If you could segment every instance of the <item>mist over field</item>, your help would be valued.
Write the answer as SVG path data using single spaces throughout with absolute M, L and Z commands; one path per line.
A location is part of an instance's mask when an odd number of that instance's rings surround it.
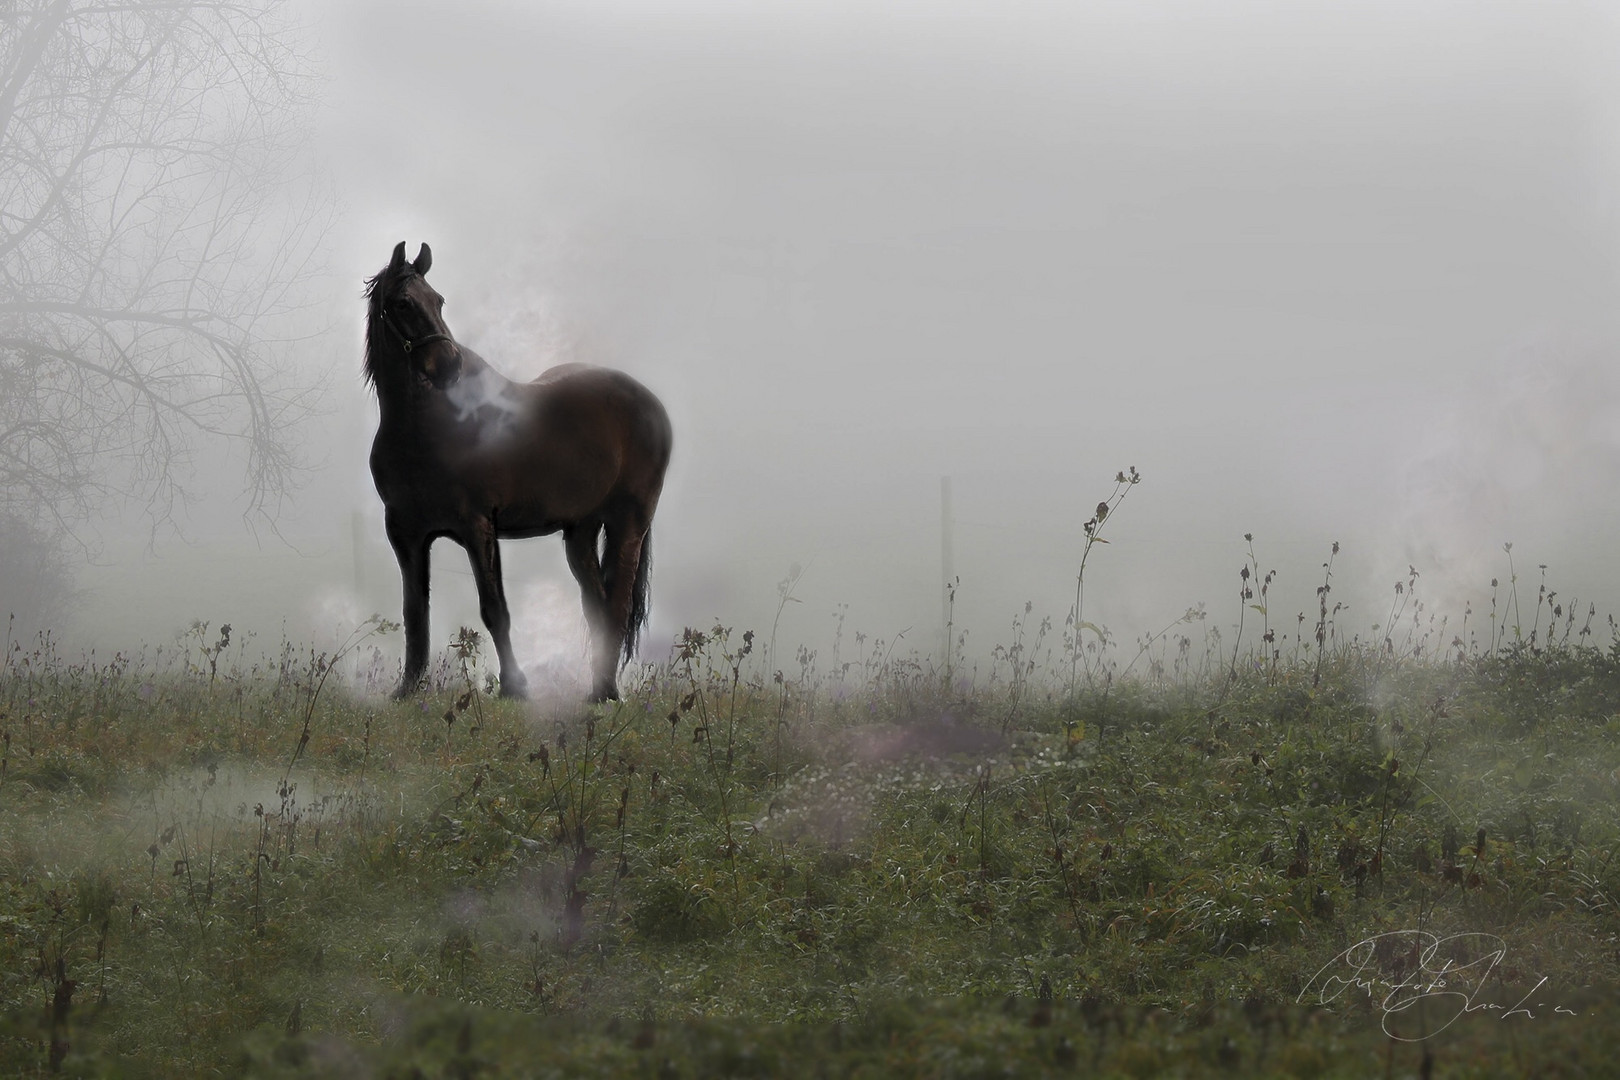
M 365 464 L 376 408 L 360 379 L 362 284 L 400 241 L 429 242 L 450 328 L 506 374 L 523 379 L 569 359 L 621 366 L 661 395 L 675 424 L 676 452 L 654 528 L 653 611 L 641 656 L 656 661 L 686 624 L 771 628 L 790 567 L 804 568 L 778 629 L 782 643 L 829 650 L 842 604 L 846 626 L 929 654 L 940 646 L 943 592 L 941 478 L 950 478 L 956 623 L 982 657 L 1026 605 L 1060 625 L 1072 601 L 1085 521 L 1128 465 L 1143 474 L 1087 565 L 1087 616 L 1127 642 L 1206 602 L 1210 627 L 1235 625 L 1246 533 L 1272 586 L 1274 624 L 1313 615 L 1322 564 L 1340 541 L 1333 582 L 1349 634 L 1381 622 L 1410 565 L 1436 611 L 1483 610 L 1512 553 L 1528 607 L 1540 573 L 1564 596 L 1620 607 L 1616 482 L 1620 477 L 1616 296 L 1620 210 L 1620 22 L 1602 5 L 1397 3 L 795 4 L 430 4 L 302 3 L 303 51 L 323 73 L 303 167 L 330 186 L 338 209 L 324 244 L 330 284 L 298 355 L 298 371 L 322 382 L 320 415 L 305 430 L 310 473 L 271 531 L 245 531 L 224 463 L 198 454 L 209 493 L 179 519 L 183 540 L 108 520 L 65 639 L 106 649 L 169 640 L 196 618 L 253 629 L 263 640 L 344 631 L 373 610 L 398 618 L 398 580 Z M 504 545 L 519 658 L 529 668 L 584 670 L 583 620 L 558 540 Z M 433 645 L 478 618 L 461 550 L 436 545 Z
M 1620 1053 L 1620 754 L 1620 259 L 1620 10 L 1607 5 L 1392 0 L 778 3 L 587 0 L 10 0 L 0 10 L 0 887 L 0 1072 L 186 1075 L 1056 1075 L 1599 1075 Z M 420 544 L 459 517 L 497 628 L 489 642 L 465 552 L 438 543 L 425 644 Z M 614 680 L 645 609 L 637 535 L 662 475 L 641 663 Z M 405 600 L 368 463 L 382 395 L 389 419 L 378 468 L 412 584 Z M 494 541 L 572 514 L 570 558 L 588 584 L 596 656 L 561 537 Z M 451 498 L 423 498 L 425 476 L 453 477 Z M 504 567 L 511 642 L 490 571 Z

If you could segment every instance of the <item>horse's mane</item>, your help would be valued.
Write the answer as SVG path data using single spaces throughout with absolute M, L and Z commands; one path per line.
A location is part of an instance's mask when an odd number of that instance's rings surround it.
M 381 318 L 383 299 L 387 291 L 383 284 L 389 277 L 389 268 L 385 268 L 374 276 L 365 280 L 363 295 L 368 302 L 363 367 L 363 375 L 366 383 L 375 388 L 378 380 L 379 363 L 376 353 L 382 337 Z

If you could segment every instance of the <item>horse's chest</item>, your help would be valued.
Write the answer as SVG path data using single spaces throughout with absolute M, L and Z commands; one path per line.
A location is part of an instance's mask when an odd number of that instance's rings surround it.
M 377 492 L 387 507 L 436 517 L 462 518 L 502 502 L 501 492 L 492 483 L 488 470 L 479 469 L 465 452 L 442 452 L 425 440 L 394 442 L 379 435 L 371 456 L 371 468 Z
M 373 479 L 380 496 L 390 505 L 398 502 L 431 499 L 451 485 L 453 474 L 443 457 L 418 441 L 385 438 L 381 432 L 374 444 L 370 462 Z

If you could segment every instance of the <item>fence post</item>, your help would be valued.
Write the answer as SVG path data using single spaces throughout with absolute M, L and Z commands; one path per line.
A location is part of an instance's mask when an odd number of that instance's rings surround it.
M 951 592 L 955 578 L 953 542 L 954 522 L 953 518 L 951 477 L 941 476 L 940 488 L 941 508 L 942 629 L 944 666 L 948 677 L 951 662 L 952 606 Z

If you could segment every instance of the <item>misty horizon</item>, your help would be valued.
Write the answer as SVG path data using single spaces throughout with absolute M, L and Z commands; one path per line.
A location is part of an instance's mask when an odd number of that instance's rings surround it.
M 190 507 L 181 542 L 112 521 L 104 530 L 66 641 L 107 650 L 170 640 L 194 619 L 298 639 L 398 609 L 398 580 L 365 464 L 377 407 L 360 380 L 361 286 L 399 241 L 431 243 L 448 325 L 501 372 L 521 380 L 569 359 L 622 367 L 663 398 L 675 425 L 675 455 L 653 533 L 652 621 L 640 655 L 657 662 L 684 625 L 770 629 L 791 567 L 804 568 L 777 635 L 828 653 L 837 624 L 929 656 L 939 649 L 942 616 L 941 478 L 951 480 L 954 621 L 981 662 L 1025 609 L 1060 628 L 1072 602 L 1086 519 L 1128 465 L 1143 474 L 1087 565 L 1086 618 L 1111 629 L 1123 652 L 1201 602 L 1230 646 L 1250 533 L 1261 573 L 1274 569 L 1272 625 L 1310 627 L 1330 545 L 1342 634 L 1368 636 L 1413 566 L 1420 596 L 1457 631 L 1466 603 L 1482 623 L 1495 578 L 1508 587 L 1510 541 L 1521 607 L 1532 608 L 1542 566 L 1561 600 L 1620 609 L 1620 573 L 1608 551 L 1620 523 L 1605 494 L 1620 480 L 1620 396 L 1615 374 L 1617 21 L 1602 10 L 1440 5 L 1098 5 L 1063 13 L 1032 5 L 935 7 L 470 5 L 448 19 L 427 5 L 356 2 L 295 9 L 324 80 L 305 164 L 331 185 L 339 209 L 326 241 L 330 304 L 313 314 L 298 372 L 324 381 L 322 412 L 306 429 L 310 471 L 273 535 L 246 532 L 221 462 L 199 453 L 213 496 Z M 555 537 L 503 545 L 520 661 L 565 667 L 583 646 L 578 596 Z M 461 550 L 435 546 L 434 646 L 479 621 Z

